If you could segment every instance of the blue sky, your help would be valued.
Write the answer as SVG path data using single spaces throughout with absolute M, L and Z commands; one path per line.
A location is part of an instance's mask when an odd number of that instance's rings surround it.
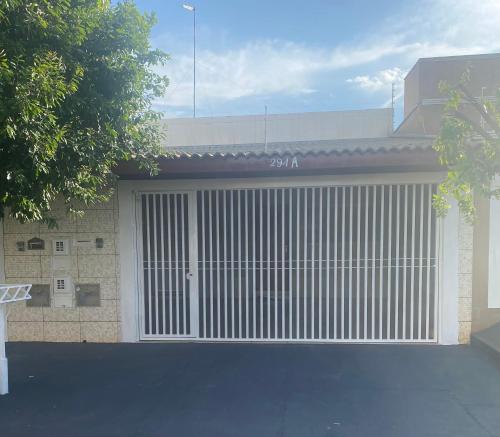
M 422 0 L 418 1 L 358 0 L 251 0 L 192 0 L 197 10 L 197 116 L 209 116 L 254 114 L 263 113 L 266 105 L 269 113 L 344 110 L 385 107 L 390 105 L 391 83 L 395 82 L 396 98 L 396 121 L 401 120 L 403 78 L 419 57 L 496 52 L 500 51 L 500 0 Z M 162 70 L 171 80 L 168 94 L 154 104 L 168 117 L 183 117 L 192 115 L 192 14 L 182 8 L 182 0 L 137 0 L 140 10 L 156 12 L 158 21 L 151 38 L 152 45 L 168 52 L 172 58 Z

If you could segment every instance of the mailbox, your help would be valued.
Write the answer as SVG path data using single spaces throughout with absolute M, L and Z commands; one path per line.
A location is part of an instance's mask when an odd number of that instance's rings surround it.
M 43 240 L 39 238 L 35 237 L 29 240 L 28 241 L 28 250 L 44 250 L 45 246 L 44 240 Z

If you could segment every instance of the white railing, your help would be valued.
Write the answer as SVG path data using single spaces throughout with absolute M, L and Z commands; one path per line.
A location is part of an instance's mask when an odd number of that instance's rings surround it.
M 31 284 L 0 284 L 0 395 L 8 394 L 8 363 L 5 351 L 5 336 L 7 319 L 6 310 L 6 304 L 31 299 L 29 292 L 31 288 Z
M 29 293 L 31 288 L 31 284 L 7 284 L 3 285 L 0 285 L 0 305 L 13 302 L 32 299 Z

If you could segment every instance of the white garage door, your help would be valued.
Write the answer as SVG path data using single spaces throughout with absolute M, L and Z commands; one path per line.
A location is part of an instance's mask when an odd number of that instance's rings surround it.
M 373 342 L 433 342 L 437 340 L 437 269 L 438 235 L 437 220 L 431 204 L 435 186 L 430 184 L 402 184 L 398 185 L 379 185 L 222 190 L 207 190 L 194 193 L 141 193 L 141 261 L 142 338 L 192 337 L 208 340 Z

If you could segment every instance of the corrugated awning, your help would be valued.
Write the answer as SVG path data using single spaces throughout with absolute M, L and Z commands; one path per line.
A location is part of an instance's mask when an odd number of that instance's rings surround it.
M 217 145 L 189 146 L 169 146 L 165 148 L 171 159 L 183 159 L 250 158 L 283 157 L 292 155 L 303 157 L 307 156 L 330 155 L 359 154 L 369 153 L 428 150 L 432 150 L 433 138 L 411 137 L 388 137 L 382 138 L 306 141 L 269 143 Z
M 377 172 L 442 171 L 443 167 L 439 164 L 436 153 L 432 148 L 433 138 L 409 138 L 391 137 L 389 138 L 353 140 L 320 141 L 260 144 L 197 146 L 190 146 L 168 149 L 169 154 L 158 158 L 159 173 L 155 178 L 165 179 L 188 178 L 288 176 Z M 140 169 L 134 161 L 121 162 L 114 172 L 123 179 L 148 179 L 152 176 Z

